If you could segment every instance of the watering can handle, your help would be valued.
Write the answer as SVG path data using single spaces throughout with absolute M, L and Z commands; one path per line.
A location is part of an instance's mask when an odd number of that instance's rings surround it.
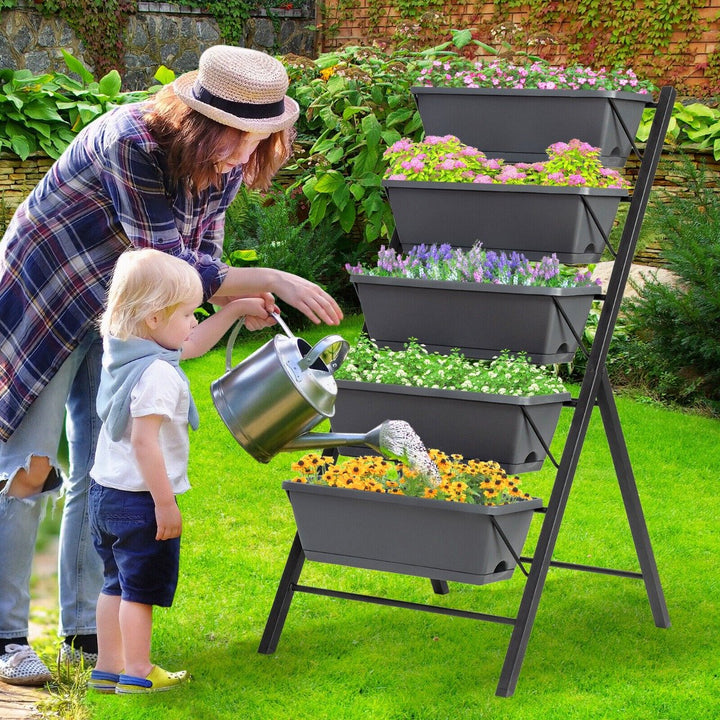
M 321 355 L 324 352 L 334 344 L 340 344 L 341 348 L 333 360 L 327 364 L 327 365 L 332 374 L 339 368 L 347 355 L 349 350 L 349 346 L 348 342 L 338 335 L 329 335 L 317 342 L 315 346 L 297 363 L 301 371 L 307 370 Z
M 232 354 L 235 341 L 240 330 L 244 326 L 245 316 L 241 316 L 238 320 L 232 330 L 228 338 L 226 353 L 226 372 L 232 370 Z

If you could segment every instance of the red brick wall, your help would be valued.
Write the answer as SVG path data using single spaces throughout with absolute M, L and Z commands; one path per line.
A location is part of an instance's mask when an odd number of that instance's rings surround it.
M 367 44 L 378 41 L 393 45 L 397 40 L 398 34 L 406 39 L 413 38 L 423 47 L 429 47 L 438 42 L 449 39 L 449 28 L 476 28 L 480 39 L 487 40 L 488 30 L 493 26 L 494 3 L 480 0 L 462 3 L 457 0 L 448 0 L 438 14 L 430 7 L 426 19 L 413 27 L 407 27 L 408 22 L 401 19 L 394 6 L 386 5 L 377 12 L 377 0 L 358 0 L 352 10 L 343 14 L 342 9 L 338 10 L 338 0 L 326 0 L 326 11 L 321 29 L 320 50 L 325 51 L 348 45 Z M 652 78 L 658 85 L 671 84 L 682 94 L 704 97 L 720 94 L 718 77 L 720 70 L 706 72 L 708 60 L 716 50 L 720 51 L 720 0 L 705 0 L 705 4 L 697 13 L 708 22 L 708 29 L 692 40 L 679 56 L 675 65 L 666 68 L 667 57 L 655 57 L 638 53 L 633 60 L 632 65 L 640 75 Z M 567 62 L 561 43 L 540 53 L 553 62 L 560 64 Z M 568 22 L 546 28 L 552 37 L 562 40 L 563 34 L 568 32 Z M 676 32 L 671 39 L 670 54 L 682 47 L 686 37 L 683 32 Z M 527 20 L 527 12 L 513 12 L 510 20 L 522 26 Z

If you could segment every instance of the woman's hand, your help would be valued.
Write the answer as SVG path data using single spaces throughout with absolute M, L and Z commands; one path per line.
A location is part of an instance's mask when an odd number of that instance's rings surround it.
M 299 276 L 282 271 L 277 271 L 277 279 L 273 284 L 272 290 L 280 299 L 296 308 L 317 324 L 323 322 L 330 325 L 338 325 L 343 318 L 343 313 L 336 301 L 318 285 Z
M 233 297 L 267 297 L 272 293 L 283 301 L 299 310 L 316 324 L 325 323 L 331 325 L 338 325 L 343 317 L 342 311 L 335 300 L 318 285 L 295 274 L 270 268 L 258 267 L 245 268 L 229 267 L 225 279 L 217 293 L 218 296 Z

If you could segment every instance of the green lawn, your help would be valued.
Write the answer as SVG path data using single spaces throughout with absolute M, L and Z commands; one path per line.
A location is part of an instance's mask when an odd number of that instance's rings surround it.
M 169 670 L 188 668 L 194 680 L 181 691 L 145 697 L 88 696 L 86 703 L 93 720 L 317 719 L 448 720 L 470 719 L 563 720 L 630 718 L 634 720 L 712 719 L 720 716 L 720 632 L 720 581 L 713 565 L 718 556 L 718 525 L 711 500 L 720 467 L 720 422 L 620 398 L 618 405 L 672 621 L 671 629 L 655 628 L 642 581 L 551 568 L 514 696 L 500 699 L 494 693 L 512 629 L 507 626 L 301 594 L 295 595 L 276 654 L 264 657 L 256 651 L 294 533 L 291 508 L 280 486 L 298 452 L 280 454 L 265 466 L 256 462 L 235 442 L 212 406 L 208 385 L 224 372 L 224 349 L 185 364 L 201 414 L 201 428 L 192 434 L 191 471 L 193 489 L 180 500 L 184 521 L 181 579 L 174 607 L 155 611 L 154 659 Z M 637 564 L 599 415 L 595 412 L 585 444 L 555 554 L 556 559 L 636 570 Z M 449 596 L 434 596 L 427 580 L 307 562 L 301 582 L 351 591 L 514 616 L 523 590 L 523 576 L 518 570 L 511 580 L 481 587 L 450 583 Z M 546 461 L 543 471 L 523 476 L 525 489 L 548 500 L 555 469 Z M 552 449 L 559 458 L 572 413 L 564 409 Z M 339 329 L 351 341 L 360 329 L 355 317 Z M 542 521 L 535 517 L 525 552 L 530 554 Z M 301 334 L 312 342 L 333 330 L 321 328 Z M 235 361 L 263 341 L 239 344 Z

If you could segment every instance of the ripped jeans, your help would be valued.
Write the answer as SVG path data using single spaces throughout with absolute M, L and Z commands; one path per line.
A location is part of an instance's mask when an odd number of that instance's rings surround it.
M 0 482 L 6 481 L 0 493 L 0 639 L 28 636 L 30 596 L 29 587 L 37 532 L 43 509 L 49 499 L 60 494 L 60 481 L 53 482 L 53 473 L 40 494 L 22 499 L 8 495 L 15 474 L 22 468 L 28 469 L 31 456 L 47 457 L 60 478 L 61 472 L 57 456 L 60 439 L 64 428 L 68 439 L 70 471 L 65 483 L 65 497 L 60 537 L 59 568 L 60 636 L 96 633 L 95 613 L 96 601 L 103 581 L 101 561 L 92 544 L 87 506 L 91 470 L 100 423 L 95 410 L 95 400 L 100 376 L 102 344 L 97 331 L 91 330 L 61 367 L 33 404 L 20 425 L 7 442 L 0 442 Z

